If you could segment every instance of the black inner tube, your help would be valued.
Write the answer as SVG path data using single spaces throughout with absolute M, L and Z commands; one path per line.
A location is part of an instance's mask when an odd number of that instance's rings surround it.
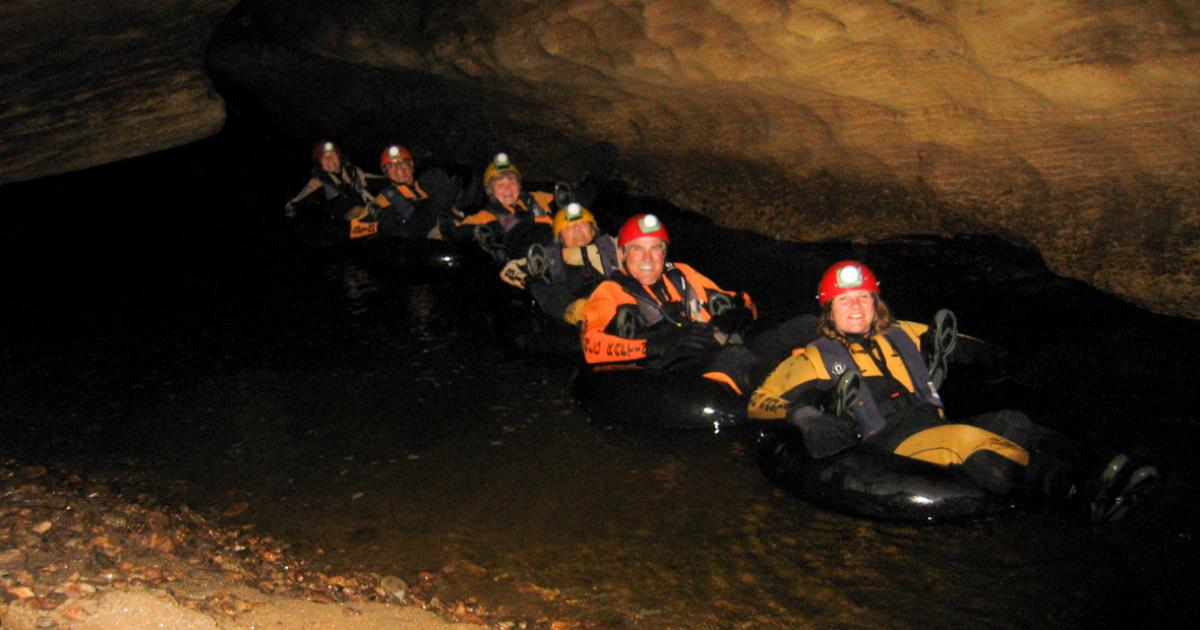
M 965 520 L 1002 513 L 1016 507 L 1012 499 L 990 493 L 944 468 L 923 461 L 859 447 L 828 458 L 813 460 L 805 451 L 798 431 L 790 426 L 759 431 L 756 452 L 760 467 L 773 482 L 793 495 L 825 508 L 847 514 L 881 520 L 932 524 Z

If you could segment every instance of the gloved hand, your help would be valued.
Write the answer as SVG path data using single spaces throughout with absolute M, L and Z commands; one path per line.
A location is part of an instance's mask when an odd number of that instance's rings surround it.
M 473 234 L 476 241 L 483 250 L 492 256 L 498 262 L 503 262 L 507 260 L 506 252 L 501 244 L 497 242 L 497 236 L 495 228 L 489 223 L 473 225 Z
M 421 186 L 429 196 L 429 200 L 435 213 L 441 214 L 453 207 L 461 192 L 462 185 L 460 181 L 448 174 L 444 169 L 436 168 L 431 168 L 423 172 L 419 180 Z
M 296 210 L 295 205 L 289 202 L 290 203 L 285 204 L 284 214 L 287 219 L 294 219 L 297 213 Z
M 728 334 L 744 333 L 754 325 L 753 311 L 745 305 L 743 293 L 739 292 L 733 298 L 733 306 L 714 316 L 711 323 L 715 327 Z
M 570 184 L 563 182 L 559 182 L 555 184 L 554 191 L 555 205 L 561 209 L 565 209 L 571 203 L 576 201 L 574 192 Z
M 505 283 L 517 288 L 525 288 L 527 275 L 525 269 L 526 259 L 515 259 L 507 262 L 500 272 L 500 277 Z
M 811 457 L 818 459 L 829 457 L 857 445 L 861 440 L 855 419 L 845 416 L 835 416 L 819 412 L 816 408 L 808 405 L 796 405 L 789 410 L 788 422 L 799 429 L 802 435 L 805 447 Z
M 675 360 L 699 355 L 717 345 L 713 332 L 709 327 L 699 324 L 692 324 L 683 326 L 667 328 L 661 333 L 647 339 L 646 348 L 647 357 Z

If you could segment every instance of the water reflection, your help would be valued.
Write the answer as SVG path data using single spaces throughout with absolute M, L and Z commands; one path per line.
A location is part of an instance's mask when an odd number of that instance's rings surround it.
M 351 307 L 351 312 L 356 315 L 365 314 L 368 310 L 365 300 L 372 294 L 379 290 L 379 286 L 367 271 L 359 268 L 351 262 L 329 268 L 330 272 L 340 277 L 344 291 L 344 296 L 347 302 Z

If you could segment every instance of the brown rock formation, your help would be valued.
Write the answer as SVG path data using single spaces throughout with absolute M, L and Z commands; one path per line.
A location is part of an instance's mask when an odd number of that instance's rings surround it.
M 354 62 L 424 71 L 471 83 L 521 104 L 502 113 L 534 124 L 549 124 L 582 141 L 605 140 L 621 149 L 623 178 L 731 225 L 792 239 L 873 238 L 904 232 L 996 231 L 1036 245 L 1053 269 L 1162 312 L 1200 316 L 1200 5 L 1182 0 L 1117 1 L 753 0 L 490 0 L 425 11 L 390 1 L 361 0 L 353 17 L 322 20 L 300 40 L 314 51 Z
M 224 105 L 203 71 L 205 46 L 223 17 L 236 4 L 236 0 L 128 0 L 121 2 L 67 2 L 43 0 L 12 0 L 0 4 L 0 110 L 0 184 L 71 171 L 162 150 L 202 139 L 219 131 L 224 122 Z
M 391 119 L 425 126 L 436 109 L 474 122 L 444 133 L 459 145 L 511 147 L 529 158 L 522 167 L 544 177 L 572 177 L 554 144 L 611 141 L 620 151 L 619 175 L 640 190 L 704 212 L 723 223 L 790 239 L 850 238 L 864 240 L 903 233 L 993 232 L 1036 245 L 1053 269 L 1161 312 L 1200 317 L 1200 7 L 1190 0 L 533 0 L 347 0 L 343 2 L 245 0 L 237 30 L 273 29 L 280 41 L 334 58 L 427 77 L 411 95 L 399 81 L 358 98 L 379 103 Z M 40 0 L 16 0 L 0 7 L 5 48 L 0 54 L 0 183 L 61 172 L 178 145 L 213 133 L 223 122 L 222 104 L 201 72 L 201 47 L 234 0 L 56 4 Z

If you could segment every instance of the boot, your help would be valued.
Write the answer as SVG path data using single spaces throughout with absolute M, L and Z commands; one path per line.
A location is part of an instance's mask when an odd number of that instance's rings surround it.
M 1125 454 L 1118 454 L 1109 461 L 1093 478 L 1086 487 L 1083 498 L 1088 500 L 1088 510 L 1092 522 L 1111 522 L 1119 520 L 1124 517 L 1130 508 L 1155 486 L 1160 476 L 1158 469 L 1153 465 L 1136 463 Z

